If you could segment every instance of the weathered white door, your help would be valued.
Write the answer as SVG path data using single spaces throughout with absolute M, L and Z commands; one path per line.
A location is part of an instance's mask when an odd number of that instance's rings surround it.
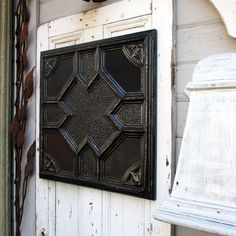
M 126 236 L 151 235 L 170 236 L 170 226 L 154 220 L 152 216 L 155 208 L 159 205 L 168 193 L 170 185 L 171 175 L 170 169 L 171 159 L 172 138 L 171 123 L 171 60 L 172 38 L 172 25 L 173 17 L 172 0 L 123 0 L 104 7 L 59 19 L 45 24 L 39 27 L 37 43 L 38 47 L 37 84 L 37 145 L 39 146 L 38 138 L 39 136 L 39 108 L 40 52 L 45 50 L 111 37 L 154 28 L 158 29 L 158 106 L 157 155 L 157 201 L 146 200 L 129 196 L 105 191 L 52 181 L 45 180 L 39 178 L 39 168 L 37 162 L 36 183 L 36 235 L 62 236 L 66 235 L 71 236 L 91 236 L 95 235 L 104 236 Z

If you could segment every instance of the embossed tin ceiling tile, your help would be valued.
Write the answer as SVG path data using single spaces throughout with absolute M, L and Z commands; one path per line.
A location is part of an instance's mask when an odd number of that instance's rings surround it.
M 151 199 L 155 199 L 155 148 L 156 88 L 156 32 L 153 30 L 84 44 L 46 51 L 41 54 L 41 84 L 40 165 L 40 177 L 118 192 Z

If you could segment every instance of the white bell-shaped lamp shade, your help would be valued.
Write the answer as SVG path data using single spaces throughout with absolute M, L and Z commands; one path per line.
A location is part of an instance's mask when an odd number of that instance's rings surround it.
M 231 53 L 212 56 L 199 62 L 194 71 L 193 80 L 186 86 L 186 92 L 190 99 L 187 120 L 180 152 L 176 175 L 174 180 L 172 193 L 156 211 L 153 217 L 159 220 L 170 223 L 224 235 L 236 235 L 236 53 Z

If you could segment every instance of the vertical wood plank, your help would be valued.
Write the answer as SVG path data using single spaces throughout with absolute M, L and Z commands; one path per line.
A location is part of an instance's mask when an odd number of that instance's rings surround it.
M 124 218 L 123 207 L 124 196 L 120 194 L 115 193 L 111 193 L 111 215 L 110 213 L 111 221 L 110 219 L 111 225 L 111 235 L 118 236 L 124 235 L 123 234 L 123 222 Z
M 56 185 L 55 181 L 48 181 L 48 235 L 51 236 L 56 236 Z
M 101 235 L 102 229 L 102 191 L 91 188 L 82 188 L 82 200 L 83 206 L 82 204 L 83 210 L 81 215 L 80 213 L 80 220 L 82 225 L 82 233 L 79 235 L 83 235 L 94 236 Z
M 151 218 L 151 214 L 150 201 L 127 196 L 123 196 L 119 194 L 111 193 L 111 222 L 110 235 L 151 235 L 151 224 L 150 222 Z M 104 37 L 106 38 L 140 31 L 149 29 L 153 27 L 151 27 L 152 19 L 151 15 L 147 15 L 143 16 L 108 24 L 104 25 Z
M 64 235 L 77 236 L 79 231 L 78 227 L 79 215 L 79 211 L 78 192 L 79 190 L 78 186 L 73 186 L 69 184 L 60 183 L 56 183 L 57 196 L 56 197 L 56 235 Z
M 42 232 L 45 232 L 45 234 L 49 234 L 49 204 L 48 206 L 49 200 L 48 202 L 49 196 L 49 187 L 48 182 L 50 181 L 44 180 L 39 178 L 39 161 L 36 161 L 36 235 L 41 235 Z M 38 37 L 37 44 L 37 57 L 36 78 L 36 160 L 39 160 L 39 130 L 40 116 L 39 112 L 40 108 L 40 52 L 48 49 L 48 24 L 46 24 L 38 28 L 38 32 L 37 33 Z
M 167 178 L 171 172 L 171 165 L 166 165 L 166 158 L 170 164 L 171 163 L 172 157 L 172 112 L 172 72 L 171 74 L 173 56 L 172 54 L 173 40 L 172 36 L 173 32 L 173 5 L 172 0 L 153 0 L 153 26 L 157 27 L 158 31 L 158 53 L 157 92 L 158 97 L 157 100 L 157 115 L 158 113 L 157 125 L 158 129 L 157 130 L 157 200 L 160 201 L 164 199 L 168 195 L 171 182 L 172 181 L 166 182 Z M 163 24 L 161 19 L 165 19 L 165 24 Z
M 154 213 L 155 209 L 161 204 L 168 195 L 171 187 L 171 178 L 172 174 L 171 169 L 173 159 L 174 143 L 172 112 L 172 86 L 173 46 L 174 12 L 172 0 L 153 0 L 152 9 L 153 9 L 152 18 L 152 26 L 158 29 L 158 52 L 157 87 L 157 148 L 156 189 L 157 187 L 156 196 L 157 196 L 156 201 L 151 203 L 151 212 Z M 152 216 L 151 220 L 152 228 L 152 235 L 163 235 L 167 236 L 171 235 L 171 226 L 156 220 L 155 221 Z M 165 24 L 163 24 L 163 19 L 165 20 Z
M 111 203 L 111 193 L 107 191 L 102 191 L 102 223 L 101 236 L 108 236 L 113 235 L 111 232 L 112 227 L 111 226 L 111 210 L 113 207 L 113 205 Z M 100 34 L 99 34 L 101 38 L 105 39 L 104 25 L 101 25 L 99 28 Z
M 113 205 L 111 205 L 111 193 L 107 191 L 102 191 L 102 228 L 101 235 L 104 236 L 109 236 L 114 234 L 111 234 L 111 210 L 113 207 Z
M 83 192 L 85 188 L 86 187 L 81 187 L 83 186 L 79 187 L 78 197 L 79 211 L 78 228 L 79 234 L 77 235 L 83 235 L 84 229 L 87 226 L 85 225 L 84 224 L 83 218 L 84 214 L 84 205 L 83 198 L 84 200 Z
M 112 235 L 111 232 L 111 193 L 107 191 L 102 191 L 102 236 L 108 236 Z
M 11 50 L 10 46 L 8 42 L 11 41 L 11 15 L 12 1 L 3 0 L 0 4 L 0 38 L 1 42 L 0 49 L 0 99 L 0 118 L 1 122 L 0 127 L 0 213 L 0 231 L 2 236 L 10 235 L 11 229 L 11 218 L 10 205 L 12 200 L 10 195 L 11 183 L 10 165 L 12 156 L 10 154 L 10 132 L 9 134 L 10 127 L 10 123 L 11 103 L 10 99 L 11 83 L 11 76 L 10 72 L 12 63 L 11 62 Z
M 52 227 L 49 234 L 50 236 L 55 234 L 55 236 L 66 235 L 74 236 L 78 235 L 79 229 L 78 220 L 79 222 L 79 207 L 78 196 L 80 187 L 76 186 L 59 182 L 49 181 L 49 186 L 52 199 L 49 195 L 49 212 L 50 216 L 49 218 L 51 221 L 52 225 L 55 225 L 55 229 Z M 76 33 L 72 34 L 63 35 L 63 37 L 58 37 L 50 38 L 50 46 L 49 44 L 50 49 L 57 48 L 74 45 L 76 42 L 81 41 L 81 37 L 83 34 L 83 32 Z M 54 192 L 54 195 L 51 193 Z
M 127 196 L 124 198 L 123 205 L 123 213 L 124 217 L 123 226 L 123 235 L 135 235 L 140 236 L 144 235 L 144 208 L 144 202 L 146 201 L 148 201 L 143 199 L 134 197 Z
M 32 175 L 29 179 L 28 184 L 27 195 L 25 200 L 23 217 L 21 225 L 21 231 L 22 235 L 27 236 L 35 235 L 35 216 L 36 212 L 35 199 L 35 182 L 36 176 Z M 29 30 L 29 35 L 27 43 L 27 50 L 28 66 L 27 70 L 30 71 L 36 64 L 36 56 L 35 58 L 36 50 L 36 46 L 37 40 L 36 42 L 37 28 L 37 1 L 32 1 L 28 3 L 29 11 L 33 13 L 30 18 L 29 27 L 28 32 Z M 30 146 L 35 139 L 36 134 L 36 130 L 31 128 L 35 126 L 36 113 L 35 106 L 36 101 L 35 90 L 35 85 L 34 87 L 34 92 L 28 102 L 27 109 L 27 126 L 25 132 L 25 138 L 23 154 L 23 161 L 22 166 L 25 166 L 27 159 L 27 152 Z M 34 75 L 34 81 L 37 79 Z
M 145 200 L 144 203 L 144 235 L 146 236 L 150 236 L 151 234 L 152 229 L 151 220 L 153 212 L 152 214 L 151 210 L 151 202 L 153 202 L 149 200 Z

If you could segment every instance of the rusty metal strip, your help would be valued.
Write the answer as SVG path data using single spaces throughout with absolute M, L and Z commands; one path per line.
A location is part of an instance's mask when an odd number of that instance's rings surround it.
M 24 211 L 24 203 L 26 198 L 28 182 L 29 177 L 33 174 L 33 167 L 35 152 L 35 140 L 26 154 L 24 150 L 25 135 L 27 119 L 27 111 L 28 99 L 32 96 L 33 90 L 33 76 L 34 68 L 31 69 L 29 73 L 25 75 L 28 70 L 27 49 L 28 30 L 29 22 L 29 13 L 27 5 L 27 0 L 19 0 L 16 10 L 15 15 L 16 20 L 15 37 L 16 62 L 15 67 L 16 71 L 15 86 L 15 99 L 14 108 L 15 112 L 12 123 L 11 128 L 11 132 L 14 144 L 15 162 L 15 200 L 14 204 L 15 212 L 15 235 L 20 236 L 21 234 L 20 228 Z M 23 159 L 27 159 L 23 173 L 22 167 Z

